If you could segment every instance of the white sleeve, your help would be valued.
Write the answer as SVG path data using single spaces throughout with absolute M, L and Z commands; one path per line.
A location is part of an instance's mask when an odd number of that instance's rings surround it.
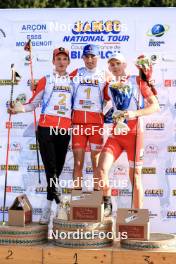
M 44 77 L 41 79 L 40 79 L 37 85 L 36 91 L 33 95 L 31 99 L 30 99 L 28 103 L 24 104 L 24 108 L 25 112 L 29 112 L 34 110 L 37 106 L 38 107 L 41 102 L 43 98 L 44 93 L 46 84 L 46 78 Z
M 30 100 L 29 103 L 25 104 L 24 107 L 25 112 L 29 112 L 35 110 L 35 108 L 37 108 L 40 104 L 42 100 L 44 92 L 45 91 L 41 91 L 36 95 L 34 96 L 36 97 L 32 97 L 33 99 L 34 100 Z

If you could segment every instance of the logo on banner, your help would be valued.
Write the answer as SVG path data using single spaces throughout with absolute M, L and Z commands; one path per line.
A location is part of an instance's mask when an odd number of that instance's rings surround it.
M 127 34 L 126 33 L 127 29 L 126 25 L 121 23 L 121 21 L 117 20 L 111 20 L 105 21 L 101 20 L 86 21 L 84 22 L 80 20 L 81 21 L 76 21 L 72 29 L 72 35 L 65 35 L 63 38 L 63 42 L 72 44 L 71 58 L 73 59 L 77 59 L 82 57 L 82 52 L 83 46 L 78 44 L 92 43 L 96 43 L 100 45 L 106 45 L 106 49 L 101 50 L 100 52 L 100 56 L 103 60 L 109 58 L 114 51 L 114 49 L 120 49 L 120 47 L 122 43 L 127 43 L 131 37 Z
M 20 122 L 6 122 L 5 124 L 7 129 L 10 125 L 10 128 L 17 129 L 25 129 L 28 125 L 24 123 L 19 121 Z
M 46 194 L 47 192 L 47 187 L 37 187 L 35 190 L 36 194 Z
M 157 145 L 153 144 L 150 144 L 146 146 L 145 149 L 145 154 L 150 155 L 157 155 L 159 150 Z
M 144 193 L 146 197 L 163 197 L 164 192 L 163 189 L 146 189 Z
M 72 174 L 73 172 L 73 168 L 68 165 L 65 165 L 63 168 L 62 174 L 63 173 Z
M 46 32 L 48 32 L 47 27 L 47 25 L 45 24 L 22 24 L 21 29 L 21 33 L 32 33 L 36 32 L 34 33 L 39 32 L 37 33 L 42 32 L 48 33 Z
M 0 79 L 0 86 L 5 86 L 9 85 L 9 87 L 12 83 L 12 80 L 8 79 Z M 19 83 L 19 82 L 17 79 L 15 82 L 14 80 L 14 85 L 18 85 Z
M 127 174 L 127 168 L 121 165 L 116 167 L 115 167 L 113 172 L 113 176 L 126 176 Z
M 119 189 L 119 196 L 131 196 L 132 194 L 132 192 L 128 189 Z
M 176 146 L 168 146 L 167 151 L 170 152 L 176 152 Z
M 27 66 L 31 64 L 31 60 L 34 61 L 34 56 L 26 55 L 25 54 L 24 61 L 24 65 L 28 65 Z
M 149 211 L 149 218 L 155 218 L 159 215 L 157 213 L 153 213 L 152 211 Z
M 168 33 L 169 27 L 169 25 L 156 24 L 147 32 L 147 36 L 154 37 L 152 36 L 156 37 L 160 37 L 163 36 L 167 31 Z
M 7 186 L 6 191 L 6 192 L 17 193 L 24 193 L 26 190 L 23 188 L 19 186 Z
M 150 39 L 149 42 L 148 46 L 151 47 L 159 47 L 164 44 L 165 44 L 165 41 L 155 40 L 158 38 L 162 37 L 165 33 L 169 31 L 169 25 L 155 24 L 152 28 L 148 30 L 147 35 L 147 36 L 152 37 L 156 38 L 154 39 Z
M 148 122 L 146 125 L 146 130 L 155 130 L 153 131 L 164 130 L 165 129 L 165 125 L 164 122 Z
M 20 143 L 18 142 L 14 142 L 10 144 L 10 151 L 21 151 L 22 149 L 22 147 Z
M 8 170 L 11 171 L 19 171 L 19 165 L 8 165 Z M 0 165 L 0 170 L 2 171 L 6 170 L 6 165 Z
M 165 171 L 166 175 L 176 175 L 176 168 L 172 167 L 174 168 L 166 168 L 166 170 Z
M 176 80 L 175 79 L 171 80 L 172 79 L 166 79 L 168 80 L 164 80 L 164 86 L 167 87 L 175 87 L 176 85 Z
M 42 208 L 33 208 L 32 211 L 32 215 L 41 215 L 42 213 Z
M 32 46 L 37 47 L 48 47 L 52 46 L 52 41 L 47 39 L 43 39 L 43 36 L 46 36 L 47 33 L 48 35 L 49 29 L 47 24 L 41 24 L 37 22 L 32 24 L 31 23 L 25 24 L 21 24 L 21 23 L 17 25 L 19 33 L 22 33 L 23 39 L 25 35 L 25 41 L 16 41 L 16 47 L 24 47 L 27 41 L 26 42 L 26 38 L 27 40 L 31 39 L 31 42 Z M 17 31 L 16 24 L 14 30 Z
M 172 192 L 172 196 L 176 196 L 176 189 L 173 189 Z
M 156 168 L 154 167 L 143 167 L 142 170 L 142 174 L 156 174 Z
M 93 174 L 93 167 L 91 166 L 87 166 L 86 169 L 86 174 Z
M 176 218 L 176 211 L 173 211 L 171 210 L 167 212 L 167 218 Z
M 38 165 L 28 165 L 27 170 L 27 172 L 38 172 Z M 39 166 L 40 171 L 44 171 L 44 166 L 42 165 Z
M 29 148 L 30 150 L 34 150 L 38 149 L 39 151 L 39 144 L 35 145 L 37 144 L 29 144 Z

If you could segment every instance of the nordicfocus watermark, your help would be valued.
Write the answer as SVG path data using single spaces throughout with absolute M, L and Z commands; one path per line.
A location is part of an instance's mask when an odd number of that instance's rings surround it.
M 53 177 L 55 178 L 50 178 L 50 185 L 51 189 L 54 185 L 54 187 L 59 189 L 62 188 L 78 188 L 81 184 L 81 188 L 85 187 L 87 189 L 93 189 L 95 185 L 96 186 L 97 186 L 101 189 L 105 187 L 107 188 L 108 187 L 121 189 L 129 187 L 128 186 L 128 179 L 110 179 L 107 181 L 105 181 L 105 180 L 93 177 L 92 179 L 83 179 L 81 176 L 81 179 L 71 180 L 72 179 L 68 180 L 60 179 L 58 183 L 58 181 L 57 177 Z
M 128 129 L 124 127 L 125 128 L 111 127 L 101 127 L 94 125 L 93 125 L 90 127 L 86 127 L 86 128 L 82 125 L 75 125 L 75 126 L 68 128 L 62 128 L 50 126 L 50 135 L 67 135 L 65 134 L 72 135 L 82 135 L 91 136 L 99 134 L 99 135 L 104 136 L 117 135 L 127 135 L 128 131 Z
M 49 232 L 49 238 L 52 239 L 58 239 L 63 240 L 67 239 L 74 240 L 91 240 L 98 239 L 102 240 L 107 239 L 127 239 L 128 237 L 127 232 L 118 232 L 115 237 L 114 232 L 108 231 L 110 232 L 105 232 L 96 230 L 88 231 L 83 231 L 83 229 L 78 229 L 75 231 L 69 231 L 67 232 L 56 230 L 55 231 L 51 230 Z
M 121 83 L 125 82 L 127 77 L 125 75 L 116 77 L 108 74 L 104 71 L 103 71 L 96 75 L 86 75 L 86 77 L 82 75 L 69 76 L 69 75 L 60 76 L 56 72 L 54 77 L 52 76 L 49 77 L 51 82 L 55 81 L 55 85 L 60 85 L 60 83 L 61 81 L 67 85 L 70 81 L 71 78 L 72 83 L 77 84 L 84 84 L 82 85 L 91 84 L 97 86 L 100 84 L 104 84 L 107 82 L 112 84 L 113 83 L 117 83 L 121 82 Z

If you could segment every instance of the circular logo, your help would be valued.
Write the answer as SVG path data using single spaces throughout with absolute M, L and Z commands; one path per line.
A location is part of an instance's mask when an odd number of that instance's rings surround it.
M 150 36 L 160 37 L 164 35 L 164 33 L 168 31 L 169 30 L 169 26 L 168 25 L 164 25 L 164 26 L 161 24 L 157 24 L 153 26 L 152 29 L 147 32 L 147 36 L 148 36 L 152 37 Z

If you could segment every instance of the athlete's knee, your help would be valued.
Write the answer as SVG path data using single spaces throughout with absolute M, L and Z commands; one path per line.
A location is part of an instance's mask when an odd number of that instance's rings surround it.
M 78 170 L 82 170 L 83 168 L 84 161 L 79 159 L 75 159 L 74 164 L 74 169 Z
M 96 170 L 96 173 L 97 177 L 102 178 L 106 177 L 108 174 L 108 173 L 107 169 L 103 166 L 98 166 Z

